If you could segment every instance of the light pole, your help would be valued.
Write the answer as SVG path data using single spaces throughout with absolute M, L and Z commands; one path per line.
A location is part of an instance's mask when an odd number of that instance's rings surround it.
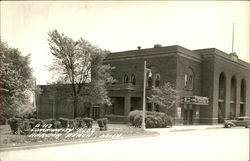
M 151 71 L 151 70 L 146 68 L 146 61 L 144 61 L 143 77 L 143 103 L 142 118 L 142 123 L 141 127 L 142 129 L 146 129 L 145 124 L 145 111 L 146 97 L 146 79 L 148 71 L 149 73 L 150 78 L 152 74 Z

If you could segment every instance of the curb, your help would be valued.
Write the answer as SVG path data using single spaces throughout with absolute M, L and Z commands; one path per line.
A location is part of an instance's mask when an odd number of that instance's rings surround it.
M 190 131 L 199 130 L 197 129 L 178 129 L 174 130 L 170 130 L 169 132 L 173 132 L 186 131 Z
M 60 142 L 54 143 L 43 144 L 27 145 L 22 146 L 22 145 L 14 147 L 6 147 L 0 148 L 0 152 L 8 151 L 25 150 L 33 149 L 38 148 L 43 148 L 52 147 L 68 145 L 78 144 L 85 143 L 93 143 L 105 141 L 114 141 L 118 140 L 133 139 L 145 137 L 151 137 L 159 135 L 161 135 L 157 132 L 153 132 L 155 133 L 144 135 L 139 135 L 131 136 L 116 138 L 108 139 L 110 138 L 101 138 L 93 140 L 94 139 L 87 140 L 69 141 Z

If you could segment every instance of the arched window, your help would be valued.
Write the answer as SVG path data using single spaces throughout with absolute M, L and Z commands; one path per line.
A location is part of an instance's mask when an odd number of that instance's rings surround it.
M 187 68 L 184 76 L 184 88 L 187 90 L 193 90 L 193 86 L 194 78 L 193 70 L 191 68 Z
M 234 119 L 236 116 L 236 87 L 237 81 L 236 83 L 236 78 L 234 75 L 231 79 L 231 84 L 230 99 L 230 119 Z
M 126 73 L 124 76 L 124 83 L 128 83 L 129 81 L 129 79 Z
M 155 79 L 155 87 L 159 87 L 160 85 L 160 74 L 156 74 Z
M 136 85 L 136 79 L 134 74 L 132 74 L 131 77 L 131 81 L 133 85 Z
M 225 92 L 226 86 L 226 77 L 224 72 L 222 72 L 219 76 L 219 83 L 218 98 L 218 123 L 223 123 L 225 118 L 225 96 L 226 90 Z
M 243 79 L 241 80 L 240 95 L 240 116 L 244 116 L 245 114 L 245 102 L 246 96 L 245 98 L 246 94 L 246 84 L 245 79 Z
M 187 84 L 188 76 L 189 75 L 185 74 L 184 79 L 184 83 L 185 89 L 187 86 Z

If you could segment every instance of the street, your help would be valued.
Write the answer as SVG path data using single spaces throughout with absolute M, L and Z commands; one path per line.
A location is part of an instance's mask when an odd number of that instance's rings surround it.
M 163 129 L 158 130 L 161 134 L 157 136 L 141 138 L 125 139 L 120 140 L 99 142 L 52 147 L 32 149 L 30 150 L 5 151 L 0 153 L 1 161 L 44 161 L 49 160 L 54 161 L 58 160 L 62 161 L 77 160 L 148 160 L 186 160 L 199 161 L 203 160 L 210 161 L 214 160 L 219 161 L 245 161 L 249 160 L 249 129 L 243 128 L 233 128 L 229 129 L 221 128 L 219 129 L 212 129 L 188 131 L 170 132 Z

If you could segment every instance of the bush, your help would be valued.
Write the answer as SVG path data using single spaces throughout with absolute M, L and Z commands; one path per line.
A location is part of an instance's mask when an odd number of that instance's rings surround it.
M 55 127 L 55 122 L 56 120 L 51 118 L 49 119 L 45 119 L 44 122 L 46 125 L 51 125 L 51 127 L 49 126 L 47 127 L 54 129 Z M 44 128 L 45 128 L 45 127 L 44 126 Z
M 129 117 L 129 121 L 132 123 L 134 120 L 135 116 L 140 115 L 142 115 L 142 111 L 136 110 L 132 111 L 131 111 L 128 116 Z
M 139 127 L 141 127 L 142 123 L 142 114 L 137 114 L 134 118 L 133 123 L 132 121 L 132 126 Z
M 68 122 L 68 128 L 70 128 L 77 129 L 79 124 L 77 120 L 75 119 L 70 119 Z
M 62 125 L 60 121 L 55 121 L 54 125 L 55 123 L 55 128 L 57 129 L 62 128 Z
M 95 121 L 91 118 L 86 118 L 88 117 L 82 119 L 86 125 L 88 129 L 89 128 L 92 128 L 93 124 L 93 121 Z
M 5 117 L 0 114 L 0 125 L 5 125 L 6 124 L 6 120 L 7 120 Z
M 145 121 L 146 127 L 147 128 L 163 128 L 168 126 L 172 126 L 172 118 L 164 113 L 160 112 L 146 111 Z M 138 110 L 130 112 L 129 117 L 130 122 L 132 126 L 139 127 L 141 127 L 142 121 L 142 111 L 139 111 Z
M 84 119 L 80 117 L 76 117 L 78 118 L 75 118 L 78 123 L 78 128 L 85 128 L 86 127 L 86 123 L 82 120 Z
M 36 123 L 36 119 L 34 118 L 30 118 L 29 122 L 30 120 L 30 124 L 31 128 L 34 128 L 36 126 L 35 121 Z
M 13 117 L 15 118 L 11 118 L 8 120 L 8 124 L 10 125 L 11 130 L 13 134 L 18 134 L 19 129 L 19 125 L 21 122 L 22 121 L 21 118 L 19 118 Z
M 107 130 L 107 126 L 108 120 L 107 118 L 99 118 L 101 119 L 97 119 L 98 127 L 99 125 L 100 131 L 106 130 L 105 131 Z
M 31 125 L 30 120 L 26 119 L 22 121 L 19 125 L 20 134 L 24 135 L 25 134 L 29 134 L 31 131 Z
M 67 128 L 68 127 L 68 123 L 69 119 L 60 117 L 59 120 L 61 123 L 62 128 Z

